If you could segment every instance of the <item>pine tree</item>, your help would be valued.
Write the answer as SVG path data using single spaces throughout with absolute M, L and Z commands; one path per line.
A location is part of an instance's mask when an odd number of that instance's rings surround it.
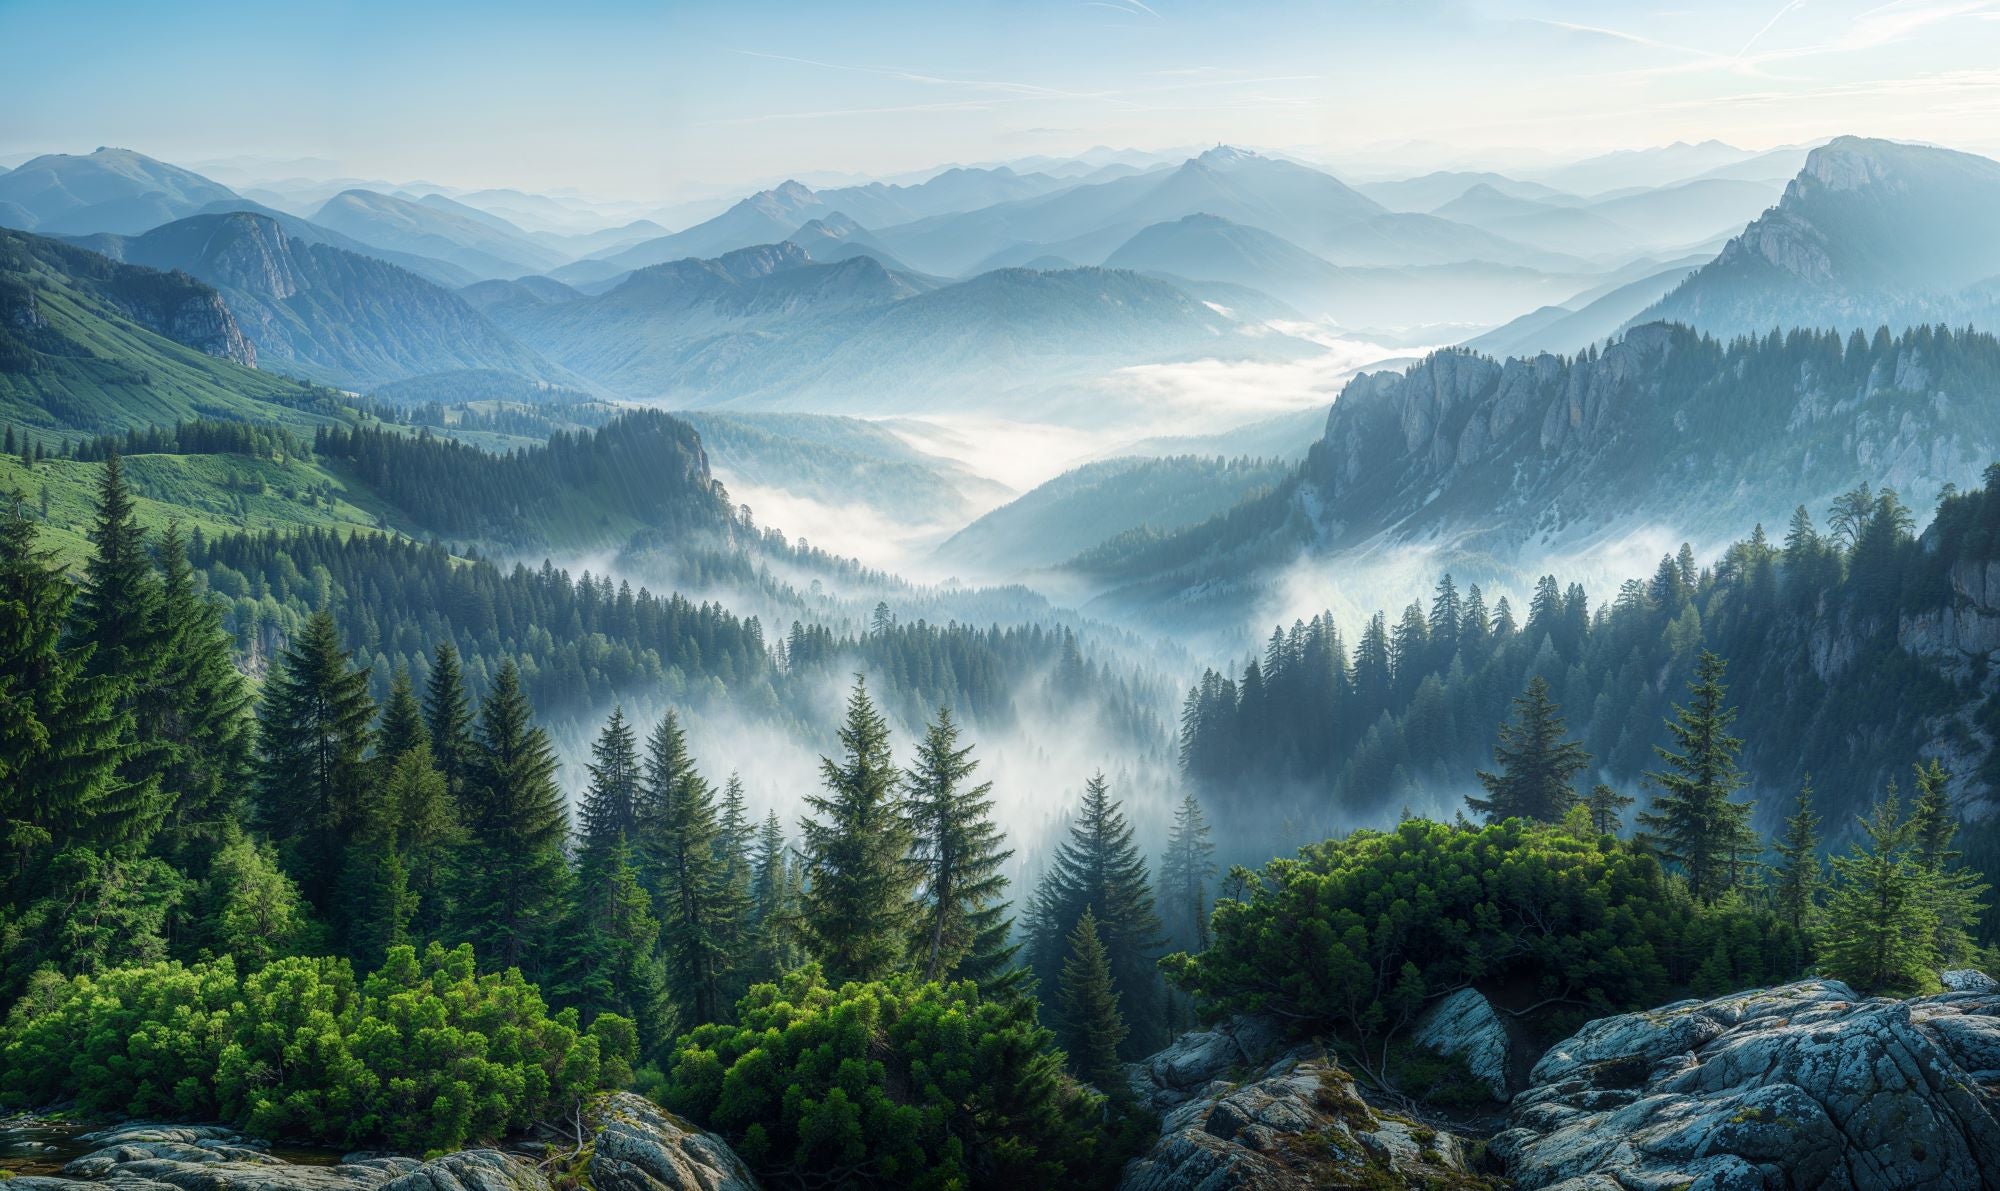
M 1529 680 L 1525 692 L 1513 701 L 1516 722 L 1501 725 L 1494 753 L 1500 772 L 1479 771 L 1476 775 L 1486 791 L 1486 798 L 1467 797 L 1468 806 L 1492 823 L 1517 816 L 1547 822 L 1559 822 L 1577 799 L 1570 782 L 1589 764 L 1590 758 L 1579 742 L 1564 740 L 1568 730 L 1545 680 L 1538 675 Z
M 107 800 L 99 814 L 108 827 L 115 818 L 121 841 L 143 847 L 162 823 L 168 808 L 160 787 L 162 773 L 173 757 L 162 728 L 171 706 L 161 683 L 167 660 L 167 635 L 164 620 L 164 594 L 116 454 L 106 458 L 100 481 L 97 517 L 89 536 L 95 551 L 86 565 L 72 612 L 74 639 L 92 647 L 87 666 L 92 675 L 110 677 L 119 684 L 121 705 L 133 713 L 133 736 L 120 771 L 125 780 L 115 803 Z
M 608 847 L 635 835 L 640 776 L 640 765 L 636 735 L 619 707 L 615 707 L 592 747 L 592 760 L 586 765 L 590 778 L 582 798 L 580 813 L 581 840 L 585 849 Z
M 1859 820 L 1865 842 L 1855 841 L 1848 856 L 1834 857 L 1835 886 L 1826 909 L 1822 969 L 1865 992 L 1918 990 L 1929 984 L 1937 967 L 1937 916 L 1924 897 L 1927 876 L 1912 854 L 1918 823 L 1904 819 L 1893 787 L 1868 819 Z
M 1101 773 L 1090 778 L 1067 840 L 1056 847 L 1030 908 L 1029 949 L 1031 965 L 1039 982 L 1050 987 L 1058 981 L 1069 936 L 1087 908 L 1092 909 L 1132 1034 L 1127 1040 L 1130 1057 L 1149 1052 L 1164 1032 L 1164 1018 L 1156 960 L 1163 942 L 1144 860 L 1133 840 L 1133 832 Z
M 842 758 L 821 758 L 824 793 L 808 795 L 805 802 L 814 816 L 801 820 L 806 885 L 802 916 L 808 943 L 832 983 L 885 978 L 906 963 L 915 908 L 912 896 L 917 876 L 908 861 L 910 841 L 897 798 L 898 774 L 891 754 L 887 724 L 868 697 L 864 680 L 857 676 L 839 736 Z
M 1061 973 L 1059 992 L 1061 1011 L 1058 1038 L 1068 1055 L 1070 1069 L 1077 1078 L 1116 1098 L 1127 1092 L 1118 1048 L 1130 1032 L 1119 1010 L 1119 997 L 1093 909 L 1087 905 L 1067 938 L 1068 948 Z
M 198 593 L 179 526 L 171 522 L 161 538 L 162 616 L 167 632 L 161 685 L 166 710 L 159 728 L 174 747 L 161 778 L 167 815 L 156 850 L 196 875 L 205 871 L 207 859 L 231 834 L 242 817 L 244 795 L 254 774 L 254 723 L 250 690 L 233 663 L 232 642 L 215 603 Z
M 1935 942 L 1939 965 L 1943 968 L 1963 967 L 1977 962 L 1980 955 L 1972 935 L 1985 908 L 1980 898 L 1990 889 L 1978 874 L 1959 865 L 1960 854 L 1951 847 L 1960 825 L 1951 811 L 1948 792 L 1949 776 L 1935 757 L 1915 770 L 1919 795 L 1911 811 L 1914 828 L 1913 857 L 1927 878 L 1925 897 L 1937 918 Z
M 912 859 L 919 873 L 919 916 L 910 951 L 924 980 L 975 979 L 988 992 L 1013 972 L 1011 961 L 1018 947 L 1008 942 L 1013 926 L 1004 897 L 1009 883 L 1001 869 L 1014 852 L 1004 847 L 1005 837 L 992 820 L 992 783 L 967 784 L 978 767 L 970 745 L 959 745 L 959 729 L 947 708 L 940 708 L 917 751 L 914 765 L 904 774 L 905 816 L 913 842 Z
M 1636 801 L 1633 796 L 1624 794 L 1607 784 L 1597 782 L 1586 797 L 1585 804 L 1591 819 L 1592 829 L 1600 835 L 1616 835 L 1622 826 L 1622 812 Z
M 446 780 L 448 789 L 454 799 L 462 798 L 475 747 L 472 737 L 473 716 L 457 648 L 447 640 L 436 647 L 424 704 L 425 718 L 435 764 Z
M 515 664 L 504 662 L 479 710 L 477 741 L 466 778 L 467 828 L 473 853 L 457 908 L 457 936 L 471 942 L 484 963 L 494 969 L 517 967 L 532 981 L 553 965 L 554 936 L 563 915 L 569 873 L 563 856 L 569 828 L 562 796 L 555 780 L 556 760 L 545 731 L 536 725 Z
M 639 1032 L 642 1054 L 653 1052 L 675 1032 L 676 1018 L 665 992 L 665 977 L 657 954 L 661 929 L 634 865 L 631 847 L 622 833 L 606 836 L 582 852 L 577 875 L 576 913 L 568 935 L 565 984 L 570 1002 L 576 1005 L 586 1027 L 599 1013 L 612 1012 L 631 1019 Z
M 375 708 L 368 692 L 368 670 L 353 668 L 328 611 L 314 614 L 280 659 L 266 685 L 258 719 L 261 752 L 259 815 L 267 833 L 275 841 L 308 901 L 323 912 L 329 910 L 354 817 L 372 776 L 364 762 Z
M 1216 874 L 1209 828 L 1195 793 L 1188 791 L 1177 809 L 1160 867 L 1160 905 L 1169 942 L 1192 953 L 1206 950 L 1209 944 L 1208 883 Z
M 1772 895 L 1779 916 L 1802 936 L 1806 934 L 1817 913 L 1817 900 L 1823 880 L 1818 831 L 1820 817 L 1813 812 L 1813 788 L 1809 774 L 1802 783 L 1796 799 L 1794 813 L 1786 819 L 1784 832 L 1773 847 L 1779 858 Z
M 649 740 L 638 817 L 638 836 L 651 889 L 655 891 L 668 981 L 687 1027 L 721 1020 L 726 1011 L 725 978 L 734 958 L 728 948 L 724 925 L 738 913 L 716 852 L 718 827 L 712 789 L 695 768 L 676 714 L 669 710 Z
M 1680 751 L 1655 746 L 1666 767 L 1646 776 L 1661 789 L 1649 810 L 1640 813 L 1639 822 L 1648 830 L 1647 842 L 1686 874 L 1690 889 L 1699 901 L 1711 902 L 1740 881 L 1740 861 L 1748 845 L 1750 804 L 1734 802 L 1730 796 L 1745 783 L 1735 761 L 1743 742 L 1728 732 L 1737 712 L 1724 706 L 1724 660 L 1704 649 L 1698 659 L 1689 704 L 1676 707 L 1676 717 L 1666 723 Z

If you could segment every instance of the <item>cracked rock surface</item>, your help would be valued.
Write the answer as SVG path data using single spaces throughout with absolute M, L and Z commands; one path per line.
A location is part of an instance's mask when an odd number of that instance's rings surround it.
M 1863 998 L 1837 980 L 1811 980 L 1709 1001 L 1684 1001 L 1649 1011 L 1598 1019 L 1547 1052 L 1510 1108 L 1508 1129 L 1490 1143 L 1523 1191 L 1622 1191 L 1693 1187 L 1708 1191 L 1817 1187 L 1871 1191 L 2000 1189 L 2000 986 L 1973 973 L 1955 974 L 1954 991 L 1917 999 Z

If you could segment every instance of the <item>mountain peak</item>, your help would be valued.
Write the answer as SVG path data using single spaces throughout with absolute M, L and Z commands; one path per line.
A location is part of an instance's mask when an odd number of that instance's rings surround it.
M 774 196 L 794 202 L 809 202 L 816 196 L 810 188 L 795 180 L 788 180 L 769 192 Z
M 1246 161 L 1260 159 L 1260 155 L 1252 151 L 1224 144 L 1219 144 L 1213 148 L 1202 153 L 1195 160 L 1202 164 L 1211 168 L 1226 168 Z

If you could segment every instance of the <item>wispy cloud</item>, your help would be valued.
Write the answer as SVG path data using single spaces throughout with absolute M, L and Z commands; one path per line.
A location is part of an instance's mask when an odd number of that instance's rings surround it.
M 1161 19 L 1157 11 L 1139 0 L 1086 0 L 1086 6 L 1104 8 L 1136 16 L 1145 16 L 1156 20 Z

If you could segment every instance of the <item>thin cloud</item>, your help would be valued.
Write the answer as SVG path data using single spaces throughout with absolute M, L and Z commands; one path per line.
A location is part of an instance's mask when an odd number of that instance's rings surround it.
M 1162 18 L 1158 12 L 1139 0 L 1086 0 L 1086 6 L 1105 8 L 1135 16 L 1144 15 L 1157 20 Z

